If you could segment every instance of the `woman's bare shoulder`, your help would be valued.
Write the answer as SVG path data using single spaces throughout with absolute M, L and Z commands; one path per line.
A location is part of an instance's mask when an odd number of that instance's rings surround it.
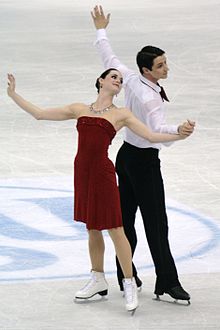
M 117 115 L 124 118 L 125 119 L 131 115 L 132 115 L 132 113 L 128 108 L 124 107 L 120 107 L 116 108 Z
M 73 103 L 69 105 L 70 108 L 75 110 L 76 109 L 83 110 L 88 108 L 88 105 L 87 105 L 83 103 Z
M 75 118 L 77 118 L 83 114 L 81 113 L 84 113 L 87 109 L 88 111 L 88 108 L 89 106 L 83 103 L 73 103 L 69 105 L 70 111 L 74 114 Z

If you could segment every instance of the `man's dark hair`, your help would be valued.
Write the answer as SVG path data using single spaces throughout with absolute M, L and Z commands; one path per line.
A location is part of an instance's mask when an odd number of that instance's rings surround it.
M 156 57 L 161 56 L 165 53 L 162 49 L 152 46 L 149 45 L 142 48 L 141 51 L 139 51 L 136 57 L 136 62 L 138 66 L 141 73 L 142 75 L 143 73 L 143 69 L 141 68 L 145 67 L 150 70 L 152 70 L 153 62 Z
M 100 90 L 100 84 L 99 80 L 100 78 L 104 79 L 110 72 L 114 70 L 114 71 L 118 71 L 118 70 L 114 68 L 110 68 L 108 69 L 101 74 L 97 79 L 95 85 L 95 86 L 97 89 L 98 94 Z

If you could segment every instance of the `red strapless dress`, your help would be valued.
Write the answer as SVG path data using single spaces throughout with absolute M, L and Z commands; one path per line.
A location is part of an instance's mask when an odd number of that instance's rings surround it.
M 101 230 L 115 228 L 122 226 L 122 220 L 120 202 L 119 191 L 117 186 L 115 169 L 113 163 L 108 157 L 108 149 L 110 144 L 116 133 L 112 124 L 106 119 L 99 117 L 91 117 L 83 116 L 78 119 L 77 128 L 79 134 L 78 143 L 78 149 L 74 164 L 74 219 L 85 223 L 88 230 L 94 229 Z

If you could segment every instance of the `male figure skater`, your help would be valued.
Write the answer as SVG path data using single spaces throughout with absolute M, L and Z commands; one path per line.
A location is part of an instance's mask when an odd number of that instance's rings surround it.
M 137 238 L 135 228 L 135 217 L 137 209 L 139 206 L 142 217 L 148 243 L 155 267 L 156 275 L 155 293 L 158 299 L 160 295 L 166 293 L 175 299 L 186 300 L 189 302 L 190 296 L 182 287 L 179 281 L 175 264 L 170 250 L 168 238 L 168 224 L 166 212 L 163 182 L 160 169 L 159 151 L 162 145 L 150 143 L 139 137 L 130 130 L 126 129 L 124 143 L 118 153 L 116 161 L 116 169 L 118 176 L 124 229 L 131 246 L 132 252 L 134 254 L 137 242 Z M 175 125 L 167 125 L 165 118 L 165 103 L 168 99 L 164 91 L 158 83 L 159 79 L 167 79 L 168 69 L 165 52 L 158 47 L 148 46 L 143 47 L 136 57 L 138 67 L 141 74 L 137 74 L 121 63 L 114 53 L 109 42 L 105 29 L 109 23 L 110 18 L 110 14 L 105 15 L 101 6 L 96 6 L 91 13 L 97 32 L 96 46 L 105 68 L 113 67 L 117 69 L 122 73 L 123 77 L 125 93 L 125 105 L 141 120 L 148 125 L 153 131 L 171 133 L 175 133 L 179 132 L 189 135 L 193 132 L 195 123 L 188 121 L 179 126 Z M 123 290 L 122 280 L 123 274 L 119 264 L 117 260 L 117 273 L 120 289 Z M 142 281 L 138 278 L 136 269 L 133 263 L 133 275 L 139 288 L 141 287 Z

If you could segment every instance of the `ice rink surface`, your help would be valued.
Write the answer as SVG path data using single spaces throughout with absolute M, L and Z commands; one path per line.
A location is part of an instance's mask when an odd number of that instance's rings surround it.
M 220 150 L 219 146 L 220 136 L 220 88 L 220 0 L 166 0 L 147 1 L 143 0 L 103 0 L 101 4 L 111 17 L 108 33 L 114 51 L 126 65 L 136 70 L 135 55 L 144 45 L 151 44 L 166 50 L 170 70 L 168 79 L 162 82 L 171 101 L 167 106 L 167 123 L 179 124 L 189 117 L 197 122 L 194 136 L 161 150 L 162 170 L 165 184 L 171 249 L 175 259 L 181 283 L 192 296 L 190 307 L 175 304 L 165 295 L 166 303 L 152 300 L 155 278 L 154 269 L 143 231 L 141 216 L 137 217 L 138 244 L 135 261 L 144 284 L 139 297 L 140 305 L 133 318 L 125 311 L 123 299 L 118 289 L 115 272 L 114 253 L 111 241 L 105 235 L 106 245 L 105 268 L 110 287 L 108 299 L 77 304 L 72 301 L 75 293 L 88 277 L 90 268 L 87 247 L 87 234 L 84 226 L 72 222 L 73 194 L 73 161 L 77 146 L 77 136 L 74 121 L 38 122 L 19 109 L 8 97 L 6 92 L 7 82 L 6 75 L 9 71 L 16 76 L 18 93 L 39 106 L 56 106 L 77 102 L 92 103 L 97 95 L 93 83 L 104 69 L 93 45 L 96 33 L 89 13 L 96 3 L 92 1 L 48 0 L 0 0 L 0 36 L 1 40 L 0 67 L 1 72 L 0 89 L 0 229 L 0 294 L 1 298 L 0 319 L 0 330 L 102 330 L 177 329 L 181 330 L 220 329 L 219 305 L 220 301 Z M 113 162 L 123 139 L 123 130 L 114 140 L 109 153 Z M 117 99 L 117 105 L 123 105 L 123 91 Z

